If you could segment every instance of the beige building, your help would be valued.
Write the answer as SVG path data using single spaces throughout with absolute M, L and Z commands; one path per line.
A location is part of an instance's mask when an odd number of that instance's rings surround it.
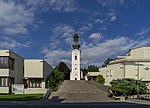
M 13 52 L 9 50 L 0 50 L 0 93 L 10 93 L 11 91 L 11 85 L 15 83 L 16 84 L 23 84 L 23 71 L 24 59 L 20 56 Z
M 24 74 L 25 82 L 26 86 L 25 93 L 31 94 L 36 93 L 45 93 L 46 87 L 46 82 L 47 78 L 53 70 L 53 69 L 46 61 L 42 60 L 29 59 L 25 59 L 24 62 Z
M 13 52 L 9 50 L 0 50 L 0 93 L 11 93 L 12 91 L 12 84 L 24 84 L 25 86 L 25 92 L 23 93 L 44 93 L 46 89 L 46 80 L 49 75 L 50 75 L 53 70 L 53 69 L 46 61 L 42 60 L 25 59 Z
M 96 76 L 100 74 L 105 78 L 105 85 L 111 85 L 109 84 L 113 79 L 122 78 L 133 78 L 138 80 L 143 79 L 141 80 L 150 84 L 150 47 L 138 47 L 140 48 L 135 48 L 128 51 L 125 56 L 118 56 L 117 55 L 116 60 L 110 62 L 107 66 L 108 67 L 100 68 L 98 73 L 89 72 L 88 75 L 89 78 L 92 79 L 91 77 Z

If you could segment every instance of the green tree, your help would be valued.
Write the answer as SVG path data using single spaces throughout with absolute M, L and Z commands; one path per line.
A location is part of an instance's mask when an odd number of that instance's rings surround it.
M 105 83 L 105 79 L 104 78 L 102 75 L 98 75 L 96 78 L 96 82 L 100 84 L 104 84 Z
M 93 65 L 89 65 L 87 69 L 88 72 L 98 72 L 99 70 L 99 68 L 97 66 Z
M 58 70 L 64 73 L 64 78 L 65 80 L 69 80 L 70 78 L 70 70 L 71 72 L 70 68 L 66 65 L 67 64 L 61 61 L 58 65 L 59 66 L 56 66 Z
M 141 81 L 138 81 L 134 79 L 125 78 L 127 79 L 121 79 L 113 80 L 110 82 L 111 86 L 109 89 L 112 91 L 113 95 L 118 96 L 125 95 L 123 96 L 136 95 L 138 90 L 136 89 L 139 89 L 139 94 L 143 94 L 146 93 L 147 88 L 145 83 Z M 139 83 L 139 88 L 137 84 Z
M 52 90 L 56 91 L 60 83 L 64 81 L 64 76 L 65 76 L 63 72 L 59 71 L 57 67 L 56 67 L 49 77 L 47 82 L 50 84 L 48 84 Z
M 88 73 L 87 69 L 85 68 L 80 70 L 82 71 L 84 76 Z

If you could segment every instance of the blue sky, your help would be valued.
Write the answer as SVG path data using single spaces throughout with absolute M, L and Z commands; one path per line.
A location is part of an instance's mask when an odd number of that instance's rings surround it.
M 88 65 L 97 65 L 99 68 L 103 62 L 109 57 L 114 57 L 118 55 L 124 55 L 129 49 L 142 46 L 149 46 L 150 44 L 150 5 L 150 0 L 0 0 L 0 49 L 9 49 L 17 53 L 25 58 L 35 58 L 45 59 L 50 65 L 54 66 L 61 61 L 65 61 L 70 67 L 71 59 L 71 47 L 73 39 L 72 40 L 76 27 L 80 36 L 81 52 L 81 67 L 85 67 Z

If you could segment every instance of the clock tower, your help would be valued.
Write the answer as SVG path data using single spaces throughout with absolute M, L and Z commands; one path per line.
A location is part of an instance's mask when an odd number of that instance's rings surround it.
M 80 78 L 80 49 L 79 51 L 80 46 L 78 42 L 79 37 L 77 33 L 76 32 L 74 36 L 73 39 L 74 37 L 74 42 L 72 46 L 73 50 L 72 48 L 72 70 L 70 74 L 70 80 L 80 80 L 81 76 Z

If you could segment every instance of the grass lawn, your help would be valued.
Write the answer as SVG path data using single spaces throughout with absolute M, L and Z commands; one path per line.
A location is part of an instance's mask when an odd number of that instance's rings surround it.
M 22 101 L 35 100 L 40 100 L 42 98 L 43 94 L 5 94 L 1 95 L 0 93 L 0 100 L 12 100 L 17 101 L 15 100 L 19 101 L 17 100 Z

